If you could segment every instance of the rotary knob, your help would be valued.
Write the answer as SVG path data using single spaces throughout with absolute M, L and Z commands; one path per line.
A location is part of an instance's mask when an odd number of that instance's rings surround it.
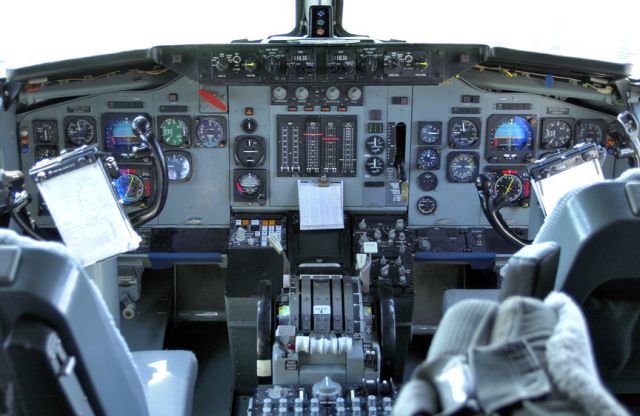
M 265 66 L 266 71 L 271 74 L 275 74 L 279 72 L 281 67 L 280 59 L 275 56 L 268 56 L 265 60 L 264 64 Z
M 217 71 L 220 72 L 226 72 L 226 71 L 228 68 L 229 64 L 225 58 L 219 58 L 216 63 L 215 66 Z
M 295 91 L 295 97 L 299 100 L 305 100 L 308 98 L 309 94 L 309 92 L 307 88 L 305 87 L 298 87 Z
M 326 93 L 325 92 L 327 99 L 332 101 L 337 100 L 340 96 L 340 91 L 337 87 L 333 86 L 327 88 Z
M 372 73 L 376 71 L 378 64 L 377 59 L 373 56 L 367 56 L 363 59 L 362 64 L 362 68 L 364 71 L 368 73 Z
M 358 87 L 352 87 L 348 90 L 347 94 L 349 99 L 353 101 L 358 101 L 362 96 L 362 90 Z
M 273 89 L 272 94 L 273 98 L 277 100 L 282 100 L 286 99 L 287 95 L 287 91 L 284 87 L 278 86 Z

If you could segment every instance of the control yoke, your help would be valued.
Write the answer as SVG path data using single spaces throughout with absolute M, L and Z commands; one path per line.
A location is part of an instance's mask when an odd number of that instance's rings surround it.
M 151 157 L 157 182 L 156 196 L 152 204 L 148 207 L 129 215 L 129 219 L 134 227 L 139 227 L 157 216 L 162 210 L 166 202 L 168 191 L 168 175 L 166 161 L 159 142 L 152 130 L 150 121 L 142 116 L 135 118 L 132 124 L 133 133 L 139 138 L 141 145 L 134 152 L 134 158 L 146 158 Z M 25 182 L 23 173 L 19 171 L 6 171 L 0 170 L 1 181 L 0 188 L 5 207 L 13 219 L 23 230 L 26 234 L 35 239 L 46 240 L 52 238 L 46 231 L 38 228 L 28 211 L 27 207 L 32 198 L 24 188 Z M 111 155 L 96 151 L 96 155 L 101 157 L 110 175 L 117 177 L 118 173 L 115 161 Z
M 531 241 L 523 238 L 514 233 L 507 224 L 499 211 L 507 205 L 508 201 L 506 197 L 501 194 L 495 195 L 491 192 L 492 186 L 492 181 L 486 174 L 479 174 L 476 180 L 475 184 L 478 194 L 482 210 L 485 216 L 494 229 L 504 238 L 518 247 L 523 247 L 531 243 Z

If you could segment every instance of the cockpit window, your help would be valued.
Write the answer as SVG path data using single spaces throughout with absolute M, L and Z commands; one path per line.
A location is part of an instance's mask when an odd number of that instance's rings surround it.
M 295 18 L 294 0 L 258 1 L 213 1 L 183 0 L 168 7 L 159 7 L 157 2 L 143 1 L 113 0 L 89 7 L 83 2 L 72 0 L 39 1 L 26 12 L 22 3 L 16 0 L 3 1 L 0 9 L 3 16 L 19 16 L 5 21 L 0 39 L 0 77 L 5 76 L 6 69 L 62 60 L 139 49 L 145 49 L 160 45 L 201 44 L 227 43 L 241 39 L 258 40 L 274 34 L 287 33 L 293 29 Z
M 294 26 L 294 0 L 260 1 L 255 0 L 230 2 L 183 0 L 169 8 L 159 7 L 155 3 L 114 0 L 92 9 L 75 0 L 62 0 L 38 3 L 37 8 L 26 15 L 19 1 L 9 0 L 2 5 L 3 16 L 23 16 L 4 20 L 2 46 L 0 50 L 0 77 L 4 76 L 7 69 L 66 59 L 137 49 L 145 49 L 156 45 L 224 43 L 239 39 L 263 39 L 270 35 L 288 33 Z M 456 3 L 409 0 L 344 0 L 343 25 L 347 31 L 380 39 L 395 39 L 426 43 L 481 43 L 533 51 L 634 64 L 635 76 L 640 76 L 640 38 L 636 24 L 624 12 L 634 8 L 635 0 L 620 0 L 609 11 L 604 5 L 596 9 L 573 2 L 560 2 L 556 0 L 540 0 L 517 6 L 494 0 L 481 1 L 465 0 Z
M 480 43 L 495 46 L 583 58 L 634 64 L 634 76 L 640 76 L 640 34 L 634 24 L 624 16 L 624 10 L 629 11 L 636 7 L 635 0 L 622 0 L 608 7 L 589 7 L 579 3 L 550 0 L 537 0 L 517 5 L 496 0 L 462 0 L 454 3 L 445 1 L 440 2 L 411 0 L 345 0 L 343 20 L 345 29 L 351 33 L 368 35 L 378 39 L 397 39 L 412 42 L 437 43 Z

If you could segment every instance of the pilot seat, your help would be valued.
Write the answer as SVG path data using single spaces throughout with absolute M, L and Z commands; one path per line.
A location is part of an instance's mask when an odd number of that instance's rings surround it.
M 97 288 L 73 256 L 59 243 L 37 242 L 6 229 L 0 230 L 0 412 L 8 411 L 12 414 L 47 415 L 190 415 L 197 368 L 195 356 L 191 352 L 174 350 L 130 352 L 106 307 Z
M 640 344 L 637 340 L 640 333 L 640 242 L 640 168 L 625 171 L 617 180 L 609 180 L 573 190 L 563 197 L 554 211 L 545 221 L 532 245 L 526 246 L 514 255 L 501 271 L 501 288 L 490 293 L 490 297 L 502 301 L 513 294 L 543 298 L 552 290 L 565 292 L 580 305 L 586 317 L 601 375 L 610 389 L 617 394 L 640 394 Z M 476 298 L 476 292 L 459 289 L 447 292 L 442 303 L 445 311 L 460 300 Z

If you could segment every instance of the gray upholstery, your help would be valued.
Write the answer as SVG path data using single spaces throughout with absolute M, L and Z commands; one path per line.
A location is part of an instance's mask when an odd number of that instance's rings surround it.
M 498 301 L 500 292 L 498 289 L 447 289 L 443 295 L 442 310 L 443 316 L 453 305 L 464 300 L 471 299 L 475 299 L 493 301 Z
M 466 301 L 452 303 L 450 308 L 447 308 L 442 320 L 430 346 L 426 360 L 427 364 L 439 358 L 452 355 L 465 354 L 467 349 L 471 343 L 476 330 L 480 325 L 486 315 L 494 314 L 498 306 L 496 299 L 462 299 Z
M 445 292 L 443 299 L 443 315 L 454 304 L 466 299 L 481 299 L 502 301 L 510 296 L 517 295 L 533 296 L 541 299 L 553 289 L 560 251 L 560 247 L 552 242 L 545 242 L 530 245 L 523 248 L 513 255 L 505 266 L 500 270 L 501 282 L 501 289 L 450 289 Z
M 416 367 L 409 382 L 403 386 L 393 409 L 393 416 L 425 414 L 488 414 L 539 415 L 557 414 L 568 415 L 628 415 L 626 411 L 602 385 L 595 366 L 584 319 L 576 304 L 565 294 L 554 292 L 543 301 L 537 299 L 513 296 L 500 303 L 486 300 L 468 300 L 458 303 L 447 311 L 434 337 L 427 359 Z M 466 402 L 467 411 L 461 410 Z
M 573 190 L 562 198 L 552 213 L 545 221 L 531 246 L 520 249 L 503 269 L 503 284 L 500 299 L 517 293 L 541 297 L 551 290 L 566 292 L 583 308 L 594 343 L 594 348 L 602 377 L 616 393 L 640 393 L 640 287 L 640 169 L 629 169 L 617 180 L 610 180 Z M 475 293 L 464 291 L 455 293 L 455 300 L 476 297 Z M 445 306 L 451 305 L 445 293 Z M 553 274 L 553 283 L 549 278 Z
M 10 284 L 0 285 L 0 335 L 7 336 L 24 317 L 39 320 L 57 333 L 67 353 L 75 357 L 76 363 L 75 369 L 86 399 L 97 414 L 114 415 L 147 415 L 165 407 L 173 410 L 172 415 L 190 415 L 193 385 L 197 371 L 193 354 L 185 351 L 160 351 L 140 356 L 139 360 L 152 359 L 158 361 L 166 360 L 168 369 L 172 370 L 176 376 L 157 379 L 149 389 L 150 376 L 135 366 L 133 358 L 112 319 L 96 287 L 70 252 L 61 244 L 35 241 L 5 229 L 0 229 L 0 245 L 18 247 L 21 252 L 15 280 Z M 174 393 L 161 396 L 157 393 L 161 388 L 172 389 Z M 23 397 L 22 401 L 29 401 L 30 397 Z M 20 372 L 20 368 L 14 368 L 13 372 Z M 159 410 L 159 415 L 169 414 Z M 159 400 L 152 404 L 147 400 Z
M 553 242 L 544 242 L 525 246 L 511 257 L 508 262 L 500 271 L 501 280 L 500 295 L 499 300 L 503 300 L 510 296 L 517 295 L 533 296 L 541 299 L 553 289 L 560 253 L 560 246 Z
M 149 407 L 150 415 L 157 416 L 191 415 L 193 391 L 197 373 L 197 362 L 192 352 L 173 350 L 164 350 L 160 351 L 142 351 L 132 353 L 133 359 L 143 384 Z

